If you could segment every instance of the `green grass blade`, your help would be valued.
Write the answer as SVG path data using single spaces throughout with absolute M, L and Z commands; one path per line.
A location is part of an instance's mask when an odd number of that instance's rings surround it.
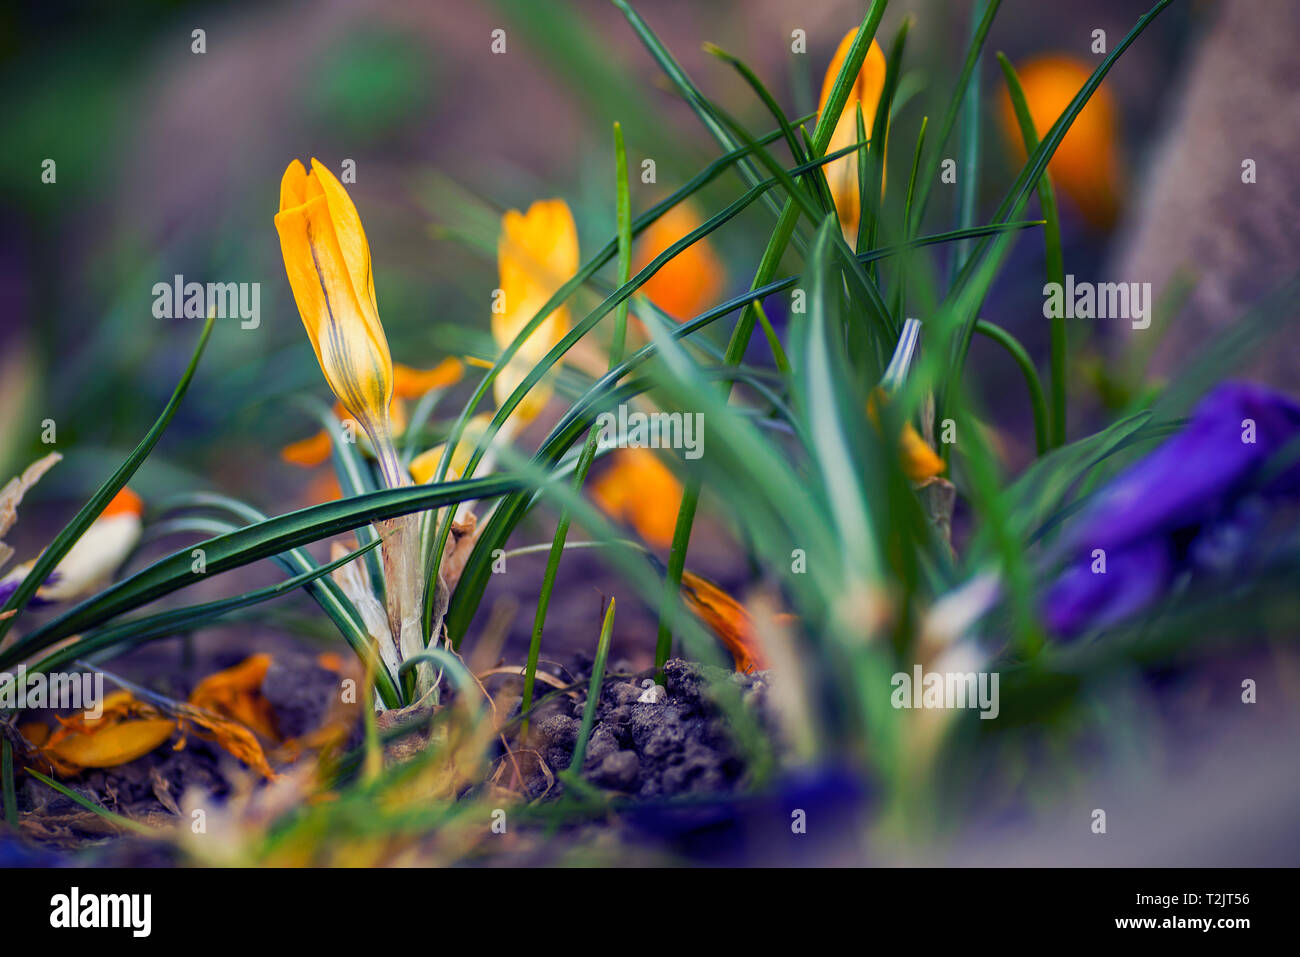
M 148 826 L 110 811 L 99 804 L 58 782 L 29 767 L 28 773 L 49 787 L 83 807 L 118 827 L 141 835 L 160 836 L 160 829 Z
M 918 231 L 925 214 L 932 185 L 937 179 L 943 151 L 954 126 L 966 95 L 966 90 L 976 69 L 986 37 L 999 8 L 1001 0 L 990 0 L 983 16 L 978 23 L 946 112 L 937 132 L 926 170 L 920 181 L 920 190 L 912 209 L 913 217 L 908 226 L 913 234 Z
M 194 558 L 189 547 L 162 559 L 79 604 L 31 633 L 0 653 L 0 667 L 7 667 L 63 638 L 88 629 L 112 617 L 138 607 L 213 574 L 239 567 L 374 521 L 476 499 L 490 498 L 522 487 L 519 478 L 503 475 L 475 480 L 383 490 L 356 498 L 313 506 L 272 518 L 194 545 L 205 553 L 205 570 L 200 577 L 193 569 Z
M 6 823 L 11 831 L 16 831 L 19 823 L 14 776 L 12 746 L 8 737 L 4 735 L 2 745 L 3 751 L 2 758 L 3 766 L 0 772 L 3 777 L 3 789 L 4 815 Z
M 1064 315 L 1051 318 L 1050 359 L 1051 418 L 1050 447 L 1058 447 L 1064 444 L 1066 432 L 1067 398 L 1067 329 Z M 1045 223 L 1044 231 L 1046 274 L 1047 281 L 1064 285 L 1065 275 L 1059 217 L 1054 188 L 1049 173 L 1044 171 L 1037 183 L 1037 188 L 1041 210 Z M 1037 149 L 1039 141 L 1022 87 L 1013 66 L 1004 54 L 999 53 L 998 57 L 1028 157 Z
M 549 553 L 537 606 L 525 671 L 521 711 L 526 714 L 531 710 L 534 685 L 544 629 L 550 601 L 571 522 L 571 515 L 567 509 L 562 509 Z M 620 249 L 618 283 L 620 288 L 628 282 L 630 273 L 631 224 L 628 212 L 630 207 L 626 154 L 620 126 L 616 123 L 614 127 L 615 151 L 615 169 L 616 215 Z M 599 431 L 592 427 L 576 464 L 573 479 L 575 492 L 580 493 L 596 455 Z M 617 331 L 626 329 L 629 300 L 623 299 L 616 308 L 615 321 Z M 616 334 L 617 344 L 610 354 L 610 367 L 621 363 L 624 335 Z M 528 723 L 526 718 L 521 727 L 521 739 L 527 739 Z
M 993 323 L 980 320 L 976 323 L 976 332 L 998 343 L 1008 352 L 1021 370 L 1026 380 L 1032 405 L 1036 447 L 1038 455 L 1043 455 L 1049 448 L 1048 429 L 1049 417 L 1041 383 L 1031 357 L 1018 340 L 1003 328 Z
M 54 570 L 60 561 L 80 538 L 113 498 L 126 484 L 152 451 L 177 410 L 195 374 L 200 359 L 214 327 L 215 317 L 211 315 L 205 323 L 190 362 L 159 417 L 127 459 L 97 491 L 38 558 L 28 574 L 0 611 L 21 611 Z M 18 615 L 0 621 L 0 638 L 4 637 Z
M 982 39 L 981 34 L 987 13 L 987 0 L 982 0 L 973 9 L 971 24 L 971 43 L 977 52 L 961 106 L 961 137 L 960 146 L 957 227 L 974 225 L 979 186 L 982 94 Z M 970 251 L 969 240 L 956 244 L 950 263 L 950 279 L 955 280 Z
M 615 613 L 615 600 L 611 598 L 604 616 L 600 633 L 585 707 L 569 770 L 575 776 L 580 776 L 600 700 L 610 647 Z

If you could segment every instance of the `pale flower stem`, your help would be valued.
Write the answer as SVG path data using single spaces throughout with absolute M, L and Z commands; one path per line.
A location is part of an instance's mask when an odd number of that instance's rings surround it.
M 411 514 L 380 522 L 378 527 L 383 543 L 383 561 L 390 628 L 400 657 L 404 661 L 423 652 L 421 557 L 419 547 L 419 515 Z M 384 429 L 378 436 L 371 436 L 385 483 L 389 488 L 398 488 L 410 484 L 401 466 L 388 430 Z M 422 698 L 433 689 L 433 669 L 429 663 L 416 665 L 416 700 Z

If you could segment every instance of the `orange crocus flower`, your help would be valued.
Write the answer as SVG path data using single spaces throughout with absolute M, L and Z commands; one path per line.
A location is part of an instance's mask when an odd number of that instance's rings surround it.
M 1118 110 L 1107 85 L 1102 83 L 1076 118 L 1047 166 L 1053 179 L 1091 224 L 1103 229 L 1113 225 L 1122 193 L 1122 175 L 1119 157 Z M 1040 139 L 1062 114 L 1093 72 L 1092 66 L 1068 55 L 1051 55 L 1030 60 L 1017 68 L 1029 112 Z M 1004 89 L 1001 95 L 1001 118 L 1004 132 L 1014 153 L 1023 161 L 1025 157 L 1023 139 L 1009 93 Z
M 705 237 L 684 249 L 666 263 L 641 287 L 640 292 L 663 311 L 679 321 L 686 321 L 704 311 L 716 301 L 725 287 L 726 273 L 721 261 Z M 670 209 L 646 228 L 639 240 L 632 269 L 633 274 L 643 269 L 657 256 L 701 225 L 702 221 L 694 209 L 682 202 Z
M 591 486 L 593 499 L 611 517 L 630 522 L 644 540 L 652 546 L 665 547 L 671 544 L 682 493 L 682 486 L 671 470 L 648 448 L 627 448 L 614 452 L 614 462 Z
M 348 413 L 363 426 L 390 472 L 396 458 L 391 453 L 389 409 L 393 394 L 393 368 L 388 345 L 377 311 L 369 246 L 359 215 L 345 189 L 324 165 L 312 158 L 310 174 L 296 158 L 287 168 L 281 182 L 280 209 L 275 218 L 288 278 L 305 327 L 326 380 Z

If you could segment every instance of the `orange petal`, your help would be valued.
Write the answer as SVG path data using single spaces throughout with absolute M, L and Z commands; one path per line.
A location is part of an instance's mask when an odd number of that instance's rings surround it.
M 907 477 L 914 482 L 921 482 L 939 475 L 945 470 L 944 462 L 908 421 L 903 424 L 899 440 L 900 464 Z M 884 390 L 877 386 L 868 398 L 867 407 L 868 418 L 876 428 L 880 428 L 878 405 L 886 401 L 888 397 Z
M 306 468 L 314 468 L 328 461 L 332 453 L 332 442 L 330 436 L 324 429 L 310 437 L 287 445 L 281 451 L 281 459 L 287 463 Z
M 706 237 L 682 250 L 664 265 L 641 288 L 641 292 L 657 306 L 680 322 L 694 317 L 715 303 L 725 287 L 726 279 L 725 268 Z M 703 222 L 692 207 L 684 203 L 672 207 L 642 233 L 633 267 L 633 273 L 639 272 L 664 251 L 700 226 Z
M 199 736 L 212 741 L 253 769 L 272 781 L 277 776 L 270 766 L 258 740 L 248 728 L 239 723 L 195 706 L 186 704 L 175 709 L 183 724 L 187 722 L 193 723 Z
M 176 729 L 176 722 L 164 717 L 154 708 L 136 700 L 129 691 L 118 690 L 104 698 L 99 718 L 86 712 L 67 718 L 55 716 L 60 725 L 43 745 L 42 752 L 59 770 L 67 772 L 89 767 L 110 767 L 129 762 L 150 752 L 167 740 Z
M 736 671 L 747 672 L 766 669 L 767 663 L 748 612 L 736 601 L 715 584 L 684 569 L 682 577 L 682 592 L 687 605 L 717 636 L 733 655 Z
M 651 450 L 642 448 L 627 448 L 614 453 L 614 462 L 591 486 L 594 500 L 610 516 L 630 522 L 647 543 L 657 547 L 667 547 L 672 541 L 683 488 L 674 474 Z
M 462 361 L 455 358 L 447 358 L 431 370 L 418 370 L 399 363 L 394 365 L 394 395 L 407 400 L 418 399 L 431 390 L 445 388 L 460 381 L 464 370 Z
M 849 147 L 858 141 L 857 112 L 860 105 L 866 132 L 870 136 L 884 85 L 886 69 L 886 59 L 878 42 L 873 40 L 837 123 L 827 149 L 827 154 Z M 859 192 L 857 154 L 849 154 L 825 165 L 824 170 L 846 239 L 852 244 L 856 242 L 861 206 Z M 826 72 L 818 106 L 819 114 L 825 107 L 836 79 L 857 33 L 854 27 L 842 40 Z
M 239 722 L 268 739 L 277 740 L 278 736 L 274 723 L 274 713 L 271 704 L 261 693 L 261 687 L 271 662 L 270 654 L 254 654 L 234 667 L 209 675 L 196 686 L 189 700 L 192 705 Z
M 1055 182 L 1071 199 L 1088 221 L 1100 229 L 1113 225 L 1123 188 L 1120 160 L 1118 111 L 1108 85 L 1102 83 L 1075 119 L 1049 163 L 1048 169 Z M 1067 55 L 1052 55 L 1035 58 L 1019 66 L 1018 73 L 1035 130 L 1041 139 L 1065 110 L 1092 73 L 1092 65 Z M 1022 135 L 1009 95 L 1004 89 L 1001 98 L 1002 129 L 1013 152 L 1022 162 L 1025 156 Z
M 275 216 L 285 267 L 298 309 L 327 382 L 340 401 L 373 437 L 386 429 L 387 410 L 392 394 L 392 361 L 375 305 L 368 247 L 355 207 L 333 175 L 313 160 L 313 171 L 303 179 L 294 164 L 287 169 L 282 184 L 281 204 L 298 199 L 301 184 L 301 204 L 284 207 Z
M 45 750 L 66 764 L 86 768 L 107 768 L 127 763 L 149 753 L 169 739 L 176 729 L 176 723 L 166 717 L 128 721 L 107 727 L 92 734 L 73 734 L 47 746 Z
M 123 487 L 106 506 L 100 517 L 110 517 L 121 514 L 128 514 L 138 516 L 143 514 L 143 503 L 141 497 L 128 487 Z

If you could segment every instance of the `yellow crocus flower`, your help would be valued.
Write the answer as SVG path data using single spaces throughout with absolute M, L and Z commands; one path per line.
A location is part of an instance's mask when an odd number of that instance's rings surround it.
M 560 286 L 577 272 L 580 263 L 576 227 L 569 206 L 561 199 L 535 201 L 525 213 L 509 209 L 502 218 L 498 247 L 499 287 L 504 299 L 493 310 L 490 330 L 499 348 L 505 349 Z M 561 305 L 540 324 L 494 381 L 494 394 L 498 407 L 502 404 L 531 370 L 571 328 L 568 307 Z M 550 387 L 539 383 L 521 402 L 513 416 L 520 426 L 536 417 L 549 399 Z
M 288 277 L 299 311 L 328 384 L 347 411 L 368 432 L 391 484 L 395 478 L 395 457 L 387 454 L 391 448 L 389 408 L 393 392 L 393 365 L 377 310 L 369 248 L 359 215 L 342 184 L 314 157 L 310 174 L 296 158 L 286 170 L 281 182 L 280 209 L 275 218 Z
M 1091 225 L 1103 229 L 1113 226 L 1123 189 L 1120 163 L 1117 106 L 1104 82 L 1097 89 L 1075 119 L 1049 163 L 1048 169 L 1055 182 L 1067 195 Z M 1030 60 L 1017 68 L 1029 112 L 1040 139 L 1062 114 L 1092 74 L 1092 65 L 1066 55 L 1050 55 Z M 1002 127 L 1013 152 L 1023 161 L 1025 156 L 1022 136 L 1009 95 L 1004 89 L 1001 96 Z
M 884 86 L 886 69 L 886 59 L 878 42 L 873 40 L 836 125 L 827 149 L 828 154 L 848 147 L 858 141 L 857 114 L 860 104 L 866 132 L 870 136 Z M 858 172 L 858 153 L 851 153 L 823 166 L 845 239 L 852 247 L 856 242 L 861 212 Z M 855 27 L 843 38 L 826 72 L 818 106 L 818 113 L 824 110 L 837 77 L 857 33 Z

